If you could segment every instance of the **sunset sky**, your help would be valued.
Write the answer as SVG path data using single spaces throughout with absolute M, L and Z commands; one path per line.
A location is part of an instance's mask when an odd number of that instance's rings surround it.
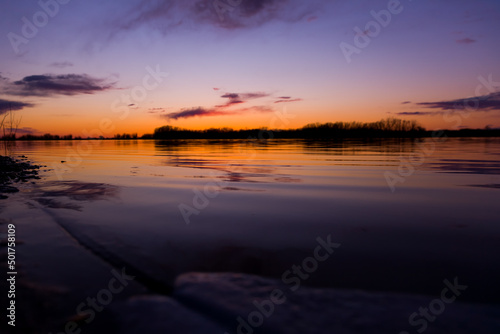
M 13 108 L 22 119 L 20 133 L 83 135 L 100 131 L 105 137 L 125 132 L 150 133 L 158 126 L 168 125 L 197 129 L 214 127 L 251 128 L 255 127 L 294 128 L 314 122 L 359 121 L 368 122 L 391 117 L 417 120 L 428 129 L 470 127 L 500 127 L 500 0 L 403 0 L 365 1 L 329 0 L 191 0 L 165 1 L 125 0 L 117 1 L 77 0 L 7 0 L 0 2 L 0 115 Z

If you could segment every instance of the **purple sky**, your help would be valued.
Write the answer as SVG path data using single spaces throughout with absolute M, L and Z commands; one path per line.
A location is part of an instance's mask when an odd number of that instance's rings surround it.
M 23 127 L 34 132 L 70 133 L 81 135 L 83 131 L 106 127 L 107 135 L 120 132 L 152 132 L 155 127 L 167 124 L 189 128 L 228 127 L 299 127 L 311 122 L 344 121 L 373 121 L 390 116 L 418 120 L 427 128 L 500 127 L 500 0 L 387 1 L 209 0 L 157 1 L 127 0 L 121 1 L 71 0 L 9 1 L 0 2 L 1 59 L 0 68 L 0 115 L 11 109 L 23 117 Z

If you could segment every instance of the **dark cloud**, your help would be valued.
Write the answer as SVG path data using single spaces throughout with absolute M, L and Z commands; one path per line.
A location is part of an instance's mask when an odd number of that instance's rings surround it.
M 415 103 L 419 106 L 430 109 L 437 109 L 440 111 L 425 111 L 403 112 L 394 113 L 397 115 L 404 116 L 429 116 L 442 115 L 446 113 L 463 110 L 471 111 L 481 111 L 483 112 L 496 111 L 500 110 L 500 92 L 496 92 L 491 94 L 477 97 L 435 102 L 427 102 Z M 406 102 L 402 104 L 407 104 Z
M 196 108 L 184 110 L 166 115 L 164 116 L 168 119 L 176 120 L 182 118 L 190 118 L 195 117 L 210 116 L 225 115 L 230 114 L 229 112 L 225 112 L 219 111 L 215 109 L 206 109 L 202 107 L 198 107 Z
M 28 103 L 17 101 L 12 101 L 0 99 L 0 115 L 5 113 L 11 110 L 13 111 L 18 110 L 20 110 L 27 107 L 33 107 L 34 105 L 30 103 Z
M 412 102 L 410 101 L 403 101 L 405 102 L 400 103 L 404 105 L 405 104 L 409 104 Z
M 133 6 L 124 12 L 117 14 L 116 18 L 109 21 L 110 37 L 120 32 L 132 30 L 145 26 L 158 30 L 162 33 L 166 33 L 181 26 L 191 27 L 196 26 L 200 27 L 211 26 L 224 29 L 238 29 L 259 27 L 271 22 L 283 22 L 292 23 L 302 21 L 306 21 L 322 9 L 326 1 L 318 0 L 310 0 L 306 1 L 296 0 L 243 0 L 239 1 L 215 0 L 185 0 L 181 1 L 165 0 L 136 0 Z
M 269 93 L 261 92 L 253 92 L 251 93 L 227 93 L 221 96 L 222 98 L 237 99 L 247 100 L 261 98 L 266 97 L 271 95 Z
M 222 95 L 221 98 L 230 99 L 225 104 L 221 105 L 217 105 L 216 108 L 223 108 L 233 106 L 231 105 L 241 104 L 253 99 L 256 99 L 266 97 L 271 95 L 269 93 L 261 92 L 251 92 L 249 93 L 227 93 Z
M 170 120 L 177 120 L 183 118 L 215 116 L 240 115 L 251 112 L 258 112 L 265 113 L 275 111 L 271 107 L 265 106 L 255 106 L 244 108 L 237 109 L 228 111 L 229 110 L 222 110 L 218 106 L 209 109 L 201 107 L 194 108 L 190 109 L 182 110 L 178 112 L 168 114 L 163 116 L 164 117 Z
M 50 67 L 61 68 L 65 68 L 74 66 L 74 64 L 70 62 L 66 61 L 62 62 L 56 62 L 52 63 L 49 65 Z
M 456 41 L 457 43 L 462 44 L 469 44 L 477 42 L 477 40 L 469 38 L 465 38 L 457 40 Z
M 228 107 L 233 105 L 238 104 L 244 103 L 245 102 L 241 99 L 239 94 L 235 93 L 228 93 L 223 95 L 222 94 L 221 98 L 225 98 L 230 100 L 225 103 L 226 104 L 215 106 L 218 108 L 223 108 Z
M 302 101 L 301 97 L 296 99 L 283 99 L 275 101 L 274 103 L 283 103 L 298 102 Z
M 414 112 L 401 112 L 395 113 L 396 115 L 405 116 L 430 116 L 439 115 L 443 113 L 441 112 L 423 112 L 418 111 Z
M 88 75 L 69 74 L 63 75 L 54 75 L 49 74 L 45 75 L 36 75 L 28 76 L 19 81 L 9 82 L 4 84 L 0 93 L 19 96 L 45 96 L 64 95 L 93 94 L 104 91 L 109 90 L 114 88 L 114 83 L 106 83 L 105 79 L 94 78 Z
M 254 93 L 248 93 L 240 94 L 240 97 L 245 100 L 247 100 L 261 98 L 270 96 L 270 94 L 269 93 L 261 92 L 256 92 Z
M 13 129 L 11 131 L 16 133 L 16 135 L 31 135 L 35 134 L 40 133 L 40 131 L 30 127 L 21 127 L 23 128 Z M 12 129 L 8 129 L 9 131 Z
M 220 97 L 224 98 L 235 99 L 239 98 L 239 94 L 233 93 L 227 93 L 229 94 L 225 94 Z
M 448 101 L 434 102 L 425 102 L 417 103 L 417 105 L 427 108 L 434 109 L 440 109 L 444 111 L 451 110 L 462 110 L 466 109 L 469 111 L 489 111 L 500 110 L 500 92 L 496 92 L 488 95 L 471 98 L 460 99 Z
M 227 102 L 210 108 L 198 107 L 187 109 L 183 109 L 177 112 L 167 114 L 167 115 L 162 116 L 170 120 L 177 120 L 183 118 L 229 115 L 239 115 L 251 112 L 270 112 L 274 111 L 273 107 L 260 105 L 256 106 L 252 105 L 244 108 L 235 109 L 230 107 L 246 103 L 252 100 L 263 98 L 271 96 L 271 93 L 262 92 L 258 92 L 236 93 L 233 92 L 229 93 L 225 93 L 219 97 L 227 100 Z M 281 97 L 282 102 L 291 102 L 300 100 L 302 99 L 288 100 L 292 97 Z

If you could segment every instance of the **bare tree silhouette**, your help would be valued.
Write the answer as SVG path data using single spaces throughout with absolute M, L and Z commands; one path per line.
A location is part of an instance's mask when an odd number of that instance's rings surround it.
M 3 134 L 3 138 L 4 140 L 15 139 L 20 124 L 22 120 L 22 117 L 17 118 L 16 115 L 15 110 L 13 110 L 11 104 L 9 107 L 9 111 L 6 112 L 3 117 L 0 123 L 0 130 Z

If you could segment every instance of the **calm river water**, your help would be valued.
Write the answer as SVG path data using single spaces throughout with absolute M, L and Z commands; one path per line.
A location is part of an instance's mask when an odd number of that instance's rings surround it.
M 500 138 L 455 138 L 437 142 L 432 139 L 415 140 L 349 140 L 330 142 L 295 140 L 278 140 L 254 143 L 242 140 L 218 141 L 197 140 L 185 141 L 108 140 L 104 141 L 50 141 L 18 142 L 9 150 L 13 157 L 24 155 L 33 163 L 47 165 L 38 182 L 21 186 L 21 192 L 0 203 L 2 218 L 19 222 L 18 237 L 51 244 L 51 249 L 31 244 L 19 249 L 22 262 L 35 264 L 44 253 L 47 263 L 31 269 L 35 280 L 53 281 L 53 276 L 62 276 L 69 263 L 78 262 L 65 248 L 60 236 L 40 227 L 40 217 L 57 225 L 91 252 L 116 266 L 125 265 L 136 268 L 138 272 L 168 284 L 180 273 L 191 271 L 243 272 L 278 278 L 292 265 L 312 253 L 319 237 L 341 244 L 334 257 L 318 266 L 306 281 L 308 285 L 411 293 L 436 294 L 442 289 L 443 280 L 456 277 L 469 286 L 464 301 L 499 301 L 500 224 Z M 66 279 L 82 287 L 90 280 L 81 275 Z

